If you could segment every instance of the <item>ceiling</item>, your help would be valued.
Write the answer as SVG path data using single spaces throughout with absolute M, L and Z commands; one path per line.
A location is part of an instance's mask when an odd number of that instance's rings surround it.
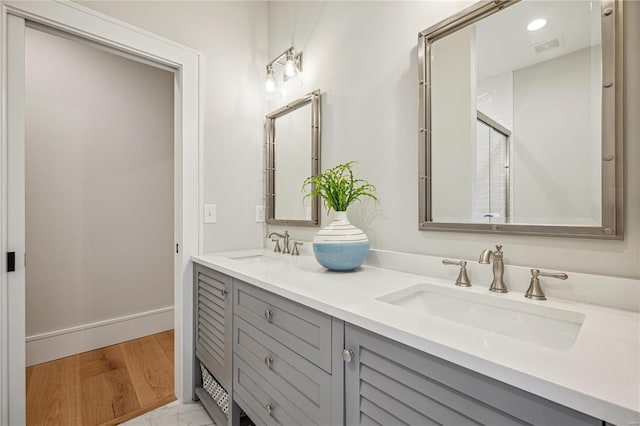
M 480 80 L 507 72 L 519 69 L 588 47 L 600 44 L 600 1 L 570 0 L 542 1 L 538 0 L 522 0 L 522 1 L 476 23 L 477 69 L 477 78 Z M 545 18 L 548 24 L 538 31 L 527 31 L 527 25 L 536 18 Z M 534 46 L 549 41 L 560 46 L 537 52 Z

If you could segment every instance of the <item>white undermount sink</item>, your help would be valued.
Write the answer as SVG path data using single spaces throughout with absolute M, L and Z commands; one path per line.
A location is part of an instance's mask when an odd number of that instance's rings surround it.
M 235 256 L 229 256 L 231 259 L 242 262 L 248 264 L 273 264 L 282 263 L 284 260 L 280 254 L 280 257 L 272 256 L 260 253 L 254 254 L 246 254 Z
M 420 284 L 383 296 L 377 299 L 409 310 L 423 313 L 487 331 L 496 333 L 550 348 L 563 350 L 572 347 L 579 333 L 585 317 L 582 313 L 544 305 L 545 302 L 532 302 L 525 299 L 521 301 L 498 294 L 484 293 L 457 288 L 450 288 L 428 284 Z

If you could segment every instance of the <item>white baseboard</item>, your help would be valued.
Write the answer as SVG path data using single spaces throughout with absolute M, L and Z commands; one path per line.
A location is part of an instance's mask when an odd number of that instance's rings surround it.
M 174 308 L 172 306 L 83 325 L 26 337 L 26 365 L 29 366 L 92 350 L 172 329 L 174 328 Z

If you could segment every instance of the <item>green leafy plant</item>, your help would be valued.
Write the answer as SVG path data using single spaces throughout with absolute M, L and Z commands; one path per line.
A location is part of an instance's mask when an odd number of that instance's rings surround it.
M 320 196 L 323 200 L 325 206 L 328 212 L 332 209 L 336 211 L 346 211 L 349 205 L 356 201 L 360 201 L 360 197 L 368 197 L 378 201 L 375 195 L 375 186 L 365 180 L 354 178 L 352 167 L 357 161 L 351 161 L 326 170 L 316 175 L 311 176 L 306 179 L 303 184 L 302 189 L 304 196 L 303 200 L 309 197 Z

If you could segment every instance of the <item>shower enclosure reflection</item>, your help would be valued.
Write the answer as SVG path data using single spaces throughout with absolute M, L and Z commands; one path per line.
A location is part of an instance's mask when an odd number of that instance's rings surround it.
M 510 202 L 511 198 L 510 171 L 509 161 L 510 153 L 510 131 L 478 110 L 477 117 L 475 147 L 475 172 L 473 180 L 474 185 L 473 194 L 473 214 L 474 222 L 499 223 L 510 223 Z

